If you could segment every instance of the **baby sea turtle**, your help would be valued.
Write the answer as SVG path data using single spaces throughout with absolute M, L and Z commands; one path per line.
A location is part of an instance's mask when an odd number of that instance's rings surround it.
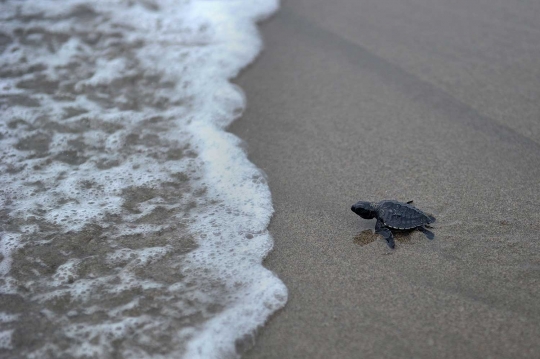
M 395 230 L 408 231 L 417 229 L 424 233 L 430 239 L 434 238 L 433 233 L 424 228 L 429 226 L 429 224 L 434 222 L 435 218 L 426 214 L 412 205 L 413 200 L 405 203 L 392 200 L 384 200 L 378 203 L 372 203 L 363 201 L 359 201 L 351 207 L 352 211 L 364 219 L 368 219 L 377 218 L 375 229 L 375 233 L 383 236 L 390 248 L 394 248 L 395 245 L 392 233 L 390 229 Z

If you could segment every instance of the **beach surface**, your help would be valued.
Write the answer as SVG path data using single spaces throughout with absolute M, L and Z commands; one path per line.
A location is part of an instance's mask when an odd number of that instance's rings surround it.
M 233 124 L 230 130 L 246 141 L 250 159 L 267 173 L 276 212 L 269 228 L 276 245 L 264 263 L 289 287 L 289 302 L 260 330 L 255 347 L 244 355 L 249 358 L 540 358 L 540 85 L 540 3 L 533 1 L 463 0 L 450 2 L 421 0 L 333 1 L 283 1 L 280 13 L 262 26 L 266 50 L 256 63 L 236 80 L 247 94 L 248 108 L 243 117 Z M 379 201 L 383 199 L 414 200 L 415 205 L 437 217 L 434 241 L 417 232 L 396 238 L 396 250 L 390 250 L 382 238 L 370 234 L 375 222 L 363 220 L 349 210 L 357 200 Z

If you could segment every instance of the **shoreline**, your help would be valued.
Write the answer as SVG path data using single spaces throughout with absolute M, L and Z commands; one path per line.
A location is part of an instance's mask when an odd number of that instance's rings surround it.
M 529 71 L 533 79 L 537 75 L 531 55 L 540 52 L 540 39 L 523 46 L 519 39 L 530 39 L 532 5 L 515 5 L 510 18 L 502 18 L 510 10 L 478 0 L 458 9 L 442 2 L 419 1 L 407 7 L 394 0 L 360 5 L 351 0 L 332 4 L 291 1 L 283 3 L 278 13 L 260 25 L 266 51 L 235 80 L 247 94 L 248 108 L 228 129 L 246 142 L 250 161 L 267 173 L 275 210 L 269 229 L 275 246 L 263 264 L 282 280 L 289 290 L 289 302 L 262 328 L 246 358 L 453 357 L 539 357 L 540 309 L 536 304 L 540 296 L 537 264 L 540 260 L 539 170 L 530 164 L 540 161 L 539 126 L 533 118 L 540 112 L 540 104 L 530 102 L 530 97 L 540 97 L 540 88 L 522 77 Z M 375 224 L 359 218 L 350 211 L 350 205 L 359 200 L 379 201 L 383 199 L 414 200 L 417 207 L 438 217 L 434 241 L 417 232 L 396 239 L 396 250 L 390 251 L 380 237 L 361 242 L 356 238 Z M 508 67 L 518 58 L 520 66 Z

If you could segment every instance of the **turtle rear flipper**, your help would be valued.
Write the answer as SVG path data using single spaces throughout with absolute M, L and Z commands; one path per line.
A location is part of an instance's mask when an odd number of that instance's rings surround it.
M 435 236 L 434 237 L 434 233 L 426 229 L 427 226 L 419 226 L 421 227 L 417 227 L 419 231 L 423 233 L 428 239 L 433 240 Z

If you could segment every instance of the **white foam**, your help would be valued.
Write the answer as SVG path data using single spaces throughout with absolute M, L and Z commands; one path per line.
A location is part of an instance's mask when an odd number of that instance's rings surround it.
M 255 23 L 278 9 L 277 0 L 197 1 L 162 0 L 134 2 L 103 0 L 40 1 L 32 2 L 7 1 L 0 19 L 8 32 L 17 29 L 42 29 L 24 38 L 30 45 L 13 42 L 0 56 L 0 69 L 15 69 L 22 74 L 0 80 L 0 96 L 17 96 L 40 103 L 38 107 L 12 102 L 2 108 L 1 132 L 8 134 L 0 143 L 2 152 L 0 179 L 5 184 L 0 207 L 9 209 L 9 217 L 23 223 L 5 232 L 0 243 L 0 273 L 4 278 L 3 293 L 17 293 L 17 286 L 24 286 L 30 294 L 20 294 L 29 302 L 45 307 L 59 298 L 69 301 L 64 312 L 42 309 L 50 322 L 50 331 L 70 339 L 68 348 L 60 348 L 52 340 L 26 355 L 37 358 L 52 349 L 75 357 L 94 356 L 105 357 L 116 351 L 122 357 L 161 357 L 145 347 L 151 347 L 164 331 L 171 337 L 163 357 L 208 358 L 238 357 L 237 342 L 250 335 L 287 301 L 287 290 L 281 281 L 260 264 L 273 245 L 267 227 L 273 211 L 270 192 L 263 174 L 247 158 L 239 139 L 224 130 L 245 109 L 245 97 L 240 89 L 228 81 L 255 58 L 263 47 Z M 58 244 L 89 231 L 90 225 L 97 225 L 100 233 L 88 239 L 103 243 L 90 253 L 77 254 L 78 248 L 61 249 L 62 260 L 50 274 L 41 274 L 40 268 L 49 266 L 47 257 L 39 258 L 39 251 L 34 253 L 34 278 L 24 271 L 12 276 L 16 249 Z M 179 250 L 172 244 L 153 244 L 159 232 L 180 234 L 183 227 L 196 241 L 197 247 Z M 178 280 L 174 283 L 144 274 L 163 262 L 177 270 Z M 58 82 L 59 91 L 34 91 L 37 85 L 20 85 L 37 79 L 33 67 L 45 67 L 40 72 L 50 83 Z M 116 305 L 113 299 L 136 294 L 144 298 L 146 293 L 160 303 L 160 314 L 149 314 L 138 296 Z M 188 188 L 177 189 L 177 197 L 163 190 L 180 175 L 188 175 Z M 86 18 L 74 19 L 72 12 L 83 7 L 93 9 Z M 99 322 L 82 320 L 94 312 L 107 318 Z M 205 318 L 200 322 L 178 325 L 180 318 L 188 323 L 190 316 Z M 115 349 L 111 342 L 127 338 L 131 341 Z M 101 269 L 96 273 L 88 262 L 97 259 Z M 168 150 L 182 152 L 184 156 L 165 157 Z M 156 213 L 174 213 L 165 223 Z M 20 315 L 7 313 L 4 317 L 12 318 L 15 326 Z M 15 20 L 21 15 L 34 16 L 34 20 Z M 0 338 L 11 346 L 10 332 Z M 138 243 L 124 243 L 126 238 Z M 130 337 L 136 329 L 138 338 Z
M 9 314 L 5 312 L 0 312 L 0 322 L 3 323 L 7 323 L 11 322 L 15 320 L 20 316 L 17 315 Z
M 12 349 L 11 341 L 12 335 L 14 330 L 6 330 L 4 331 L 0 331 L 0 349 Z

